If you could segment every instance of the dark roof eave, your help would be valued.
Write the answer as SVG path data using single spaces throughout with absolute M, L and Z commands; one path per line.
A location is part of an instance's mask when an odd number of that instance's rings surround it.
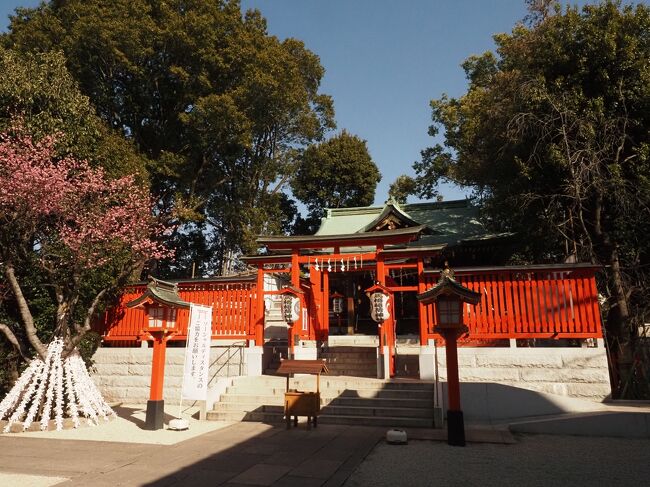
M 296 245 L 303 243 L 327 243 L 334 247 L 342 247 L 341 242 L 354 241 L 359 241 L 363 242 L 376 241 L 393 237 L 408 236 L 416 236 L 426 229 L 426 225 L 417 225 L 419 226 L 392 230 L 388 230 L 373 232 L 345 234 L 339 235 L 317 235 L 295 236 L 275 236 L 259 237 L 256 242 L 261 245 L 277 245 L 281 244 Z
M 417 299 L 425 304 L 431 303 L 439 297 L 438 296 L 451 294 L 459 296 L 464 301 L 474 305 L 479 303 L 482 297 L 481 293 L 473 291 L 470 289 L 463 286 L 454 280 L 446 276 L 442 280 L 437 283 L 434 287 L 422 293 L 417 295 Z
M 505 271 L 522 271 L 551 270 L 556 271 L 565 270 L 567 271 L 579 269 L 599 269 L 603 266 L 589 263 L 581 263 L 563 264 L 536 264 L 526 265 L 504 266 L 487 266 L 465 267 L 455 267 L 454 272 L 456 275 L 467 274 L 474 272 Z M 439 274 L 441 270 L 428 269 L 424 270 L 424 274 Z

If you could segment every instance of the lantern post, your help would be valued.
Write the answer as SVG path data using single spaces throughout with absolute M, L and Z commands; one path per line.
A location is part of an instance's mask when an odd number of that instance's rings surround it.
M 424 305 L 436 304 L 436 325 L 433 330 L 445 339 L 446 353 L 448 399 L 447 421 L 448 431 L 448 444 L 454 446 L 465 446 L 464 420 L 460 400 L 460 389 L 458 367 L 457 340 L 459 336 L 468 332 L 468 328 L 463 323 L 462 307 L 465 302 L 475 305 L 480 301 L 481 295 L 461 285 L 455 281 L 453 271 L 446 265 L 436 286 L 418 295 L 418 300 Z
M 142 296 L 126 304 L 129 308 L 141 307 L 145 310 L 146 320 L 142 334 L 148 334 L 153 342 L 153 350 L 151 380 L 150 385 L 150 397 L 147 403 L 145 429 L 152 430 L 162 429 L 164 425 L 164 403 L 163 394 L 166 347 L 167 341 L 177 334 L 177 310 L 190 308 L 190 303 L 183 301 L 178 294 L 177 284 L 163 281 L 150 277 L 148 286 Z
M 393 370 L 393 359 L 391 347 L 394 342 L 393 331 L 391 326 L 393 322 L 390 318 L 391 291 L 386 287 L 377 282 L 365 291 L 370 300 L 370 304 L 371 318 L 378 323 L 379 346 L 378 363 L 378 378 L 391 378 Z
M 332 312 L 337 316 L 337 321 L 338 333 L 342 335 L 341 326 L 341 315 L 343 311 L 343 304 L 344 296 L 338 292 L 334 292 L 331 296 L 332 306 Z
M 302 309 L 300 295 L 305 293 L 298 288 L 291 285 L 285 287 L 279 292 L 282 297 L 282 312 L 283 320 L 287 322 L 289 326 L 288 337 L 288 352 L 290 356 L 289 358 L 293 358 L 295 345 L 299 338 L 299 335 L 294 333 L 293 325 L 300 319 Z

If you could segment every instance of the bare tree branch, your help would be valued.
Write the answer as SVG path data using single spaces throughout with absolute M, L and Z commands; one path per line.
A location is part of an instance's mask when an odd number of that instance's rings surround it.
M 0 323 L 0 329 L 6 337 L 11 344 L 15 347 L 25 361 L 30 360 L 31 356 L 30 358 L 28 351 L 21 341 L 17 338 L 12 329 L 7 325 L 3 323 Z
M 15 275 L 14 269 L 12 263 L 5 263 L 5 275 L 8 280 L 13 293 L 18 305 L 19 312 L 21 316 L 28 340 L 32 346 L 44 361 L 48 353 L 47 352 L 46 348 L 37 336 L 37 331 L 27 302 L 22 292 L 22 290 Z

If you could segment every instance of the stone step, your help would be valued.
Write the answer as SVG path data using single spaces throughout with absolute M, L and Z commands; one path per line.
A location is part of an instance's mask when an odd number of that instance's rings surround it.
M 433 400 L 433 390 L 414 391 L 406 390 L 386 390 L 364 389 L 342 389 L 338 390 L 328 389 L 325 390 L 321 389 L 321 397 L 326 399 L 345 398 L 385 399 Z M 229 387 L 226 392 L 222 397 L 233 396 L 243 397 L 247 396 L 254 397 L 282 397 L 286 389 L 284 388 L 271 389 L 265 388 L 251 389 L 247 388 Z M 297 388 L 298 390 L 311 391 L 314 389 L 308 388 Z
M 322 408 L 321 413 L 325 415 L 375 417 L 396 417 L 419 418 L 433 418 L 433 408 L 426 409 L 424 408 L 403 408 L 381 407 L 347 406 L 340 406 L 330 404 Z
M 377 335 L 364 335 L 344 336 L 330 335 L 328 339 L 328 344 L 330 348 L 335 347 L 346 347 L 344 348 L 353 347 L 376 348 L 379 342 Z
M 365 369 L 361 370 L 356 368 L 341 367 L 331 371 L 331 373 L 341 376 L 354 377 L 369 378 L 376 377 L 377 373 L 376 374 L 376 369 L 374 370 Z
M 380 407 L 397 408 L 431 408 L 433 405 L 433 399 L 391 398 L 368 398 L 337 396 L 325 396 L 321 395 L 321 404 L 324 406 L 330 405 L 337 406 L 358 406 L 376 408 Z M 245 404 L 247 408 L 250 405 L 279 406 L 283 406 L 283 395 L 251 395 L 227 394 L 221 397 L 220 403 L 215 404 L 215 408 L 220 404 L 232 404 L 234 405 Z
M 377 360 L 375 356 L 369 357 L 361 357 L 351 354 L 346 356 L 340 355 L 329 357 L 321 357 L 326 359 L 328 366 L 339 363 L 352 364 L 371 364 L 376 365 Z
M 278 423 L 284 421 L 283 413 L 261 412 L 232 411 L 228 412 L 208 411 L 206 415 L 207 420 L 216 421 L 251 421 L 269 423 Z
M 245 401 L 233 402 L 220 402 L 215 404 L 212 411 L 221 412 L 234 412 L 238 411 L 243 412 L 256 412 L 279 413 L 283 412 L 284 405 L 282 399 L 278 401 L 270 402 L 257 402 L 253 401 L 249 402 Z
M 433 382 L 428 382 L 404 380 L 388 380 L 372 378 L 362 378 L 342 377 L 326 375 L 320 376 L 320 385 L 321 389 L 364 389 L 387 390 L 409 390 L 420 391 L 424 390 L 433 391 Z M 248 377 L 238 377 L 234 379 L 233 386 L 242 386 L 247 385 L 256 387 L 277 388 L 284 388 L 286 385 L 286 376 L 250 376 Z M 315 387 L 317 379 L 313 376 L 298 376 L 292 378 L 290 382 L 292 388 Z
M 375 408 L 380 407 L 405 408 L 433 408 L 433 399 L 395 398 L 371 398 L 349 397 L 340 396 L 332 399 L 328 398 L 330 405 L 339 406 L 362 406 Z
M 433 426 L 433 419 L 429 418 L 389 417 L 351 416 L 322 414 L 318 416 L 318 424 L 325 424 L 351 425 L 374 426 L 413 427 L 429 428 Z M 247 412 L 243 411 L 235 412 L 225 412 L 209 411 L 206 416 L 208 420 L 217 421 L 249 421 L 269 423 L 280 423 L 284 422 L 284 418 L 283 413 L 261 412 Z M 300 421 L 304 421 L 304 417 L 300 417 Z
M 321 349 L 321 354 L 345 354 L 356 353 L 361 354 L 376 355 L 377 351 L 377 347 L 369 346 L 351 346 L 347 347 L 341 346 L 329 346 Z
M 433 418 L 433 408 L 409 408 L 381 407 L 347 406 L 341 406 L 329 404 L 322 407 L 321 412 L 322 415 L 352 416 L 367 417 L 398 417 L 421 418 Z M 225 402 L 216 404 L 213 409 L 214 412 L 225 413 L 234 413 L 238 412 L 243 413 L 253 412 L 260 413 L 283 413 L 284 406 L 280 404 L 236 403 Z
M 433 419 L 427 418 L 390 417 L 374 417 L 331 415 L 322 414 L 318 416 L 318 424 L 325 424 L 350 425 L 375 426 L 408 427 L 425 428 L 429 428 L 433 427 Z
M 409 394 L 416 398 L 420 395 L 427 396 L 433 394 L 433 388 L 412 389 L 402 388 L 355 387 L 350 385 L 340 384 L 342 385 L 331 384 L 329 385 L 321 384 L 320 389 L 321 393 L 327 395 L 339 395 L 344 394 L 349 395 L 355 391 L 362 395 L 359 397 L 401 397 L 404 395 Z M 279 385 L 262 384 L 258 385 L 252 384 L 242 384 L 236 383 L 227 389 L 227 393 L 267 395 L 281 394 L 286 391 L 286 385 Z M 311 383 L 292 383 L 289 389 L 293 389 L 307 391 L 316 391 L 316 385 Z

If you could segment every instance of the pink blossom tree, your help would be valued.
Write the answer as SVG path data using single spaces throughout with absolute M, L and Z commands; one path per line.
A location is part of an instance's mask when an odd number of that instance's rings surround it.
M 79 410 L 91 410 L 93 392 L 85 394 L 82 390 L 91 386 L 81 384 L 85 378 L 71 378 L 70 392 L 66 387 L 65 369 L 77 367 L 69 364 L 55 365 L 57 360 L 65 361 L 77 353 L 76 348 L 80 341 L 91 328 L 91 321 L 106 298 L 142 266 L 145 260 L 165 257 L 170 254 L 158 240 L 165 230 L 152 213 L 152 201 L 147 189 L 138 184 L 131 175 L 109 181 L 101 168 L 93 168 L 86 162 L 70 157 L 57 157 L 55 147 L 56 137 L 47 137 L 36 142 L 19 127 L 0 135 L 0 267 L 2 277 L 0 297 L 15 306 L 15 319 L 0 320 L 0 330 L 26 360 L 30 360 L 32 348 L 36 353 L 36 360 L 42 362 L 40 369 L 32 364 L 28 369 L 35 377 L 27 379 L 21 376 L 23 392 L 10 393 L 0 405 L 0 419 L 11 412 L 15 422 L 30 409 L 50 411 L 44 404 L 56 404 L 57 396 L 63 401 L 60 406 Z M 55 308 L 55 316 L 45 335 L 52 337 L 56 346 L 47 347 L 39 335 L 29 298 L 24 291 L 20 276 L 29 275 L 26 269 L 39 274 L 39 279 L 47 288 Z M 38 390 L 57 390 L 57 383 L 60 390 L 53 398 L 42 392 L 39 400 L 44 403 L 34 406 Z M 31 387 L 33 399 L 25 399 L 25 390 Z M 102 414 L 103 408 L 96 408 L 89 418 Z M 53 381 L 49 389 L 38 385 Z M 61 369 L 61 377 L 52 372 Z M 75 380 L 80 384 L 77 391 Z

